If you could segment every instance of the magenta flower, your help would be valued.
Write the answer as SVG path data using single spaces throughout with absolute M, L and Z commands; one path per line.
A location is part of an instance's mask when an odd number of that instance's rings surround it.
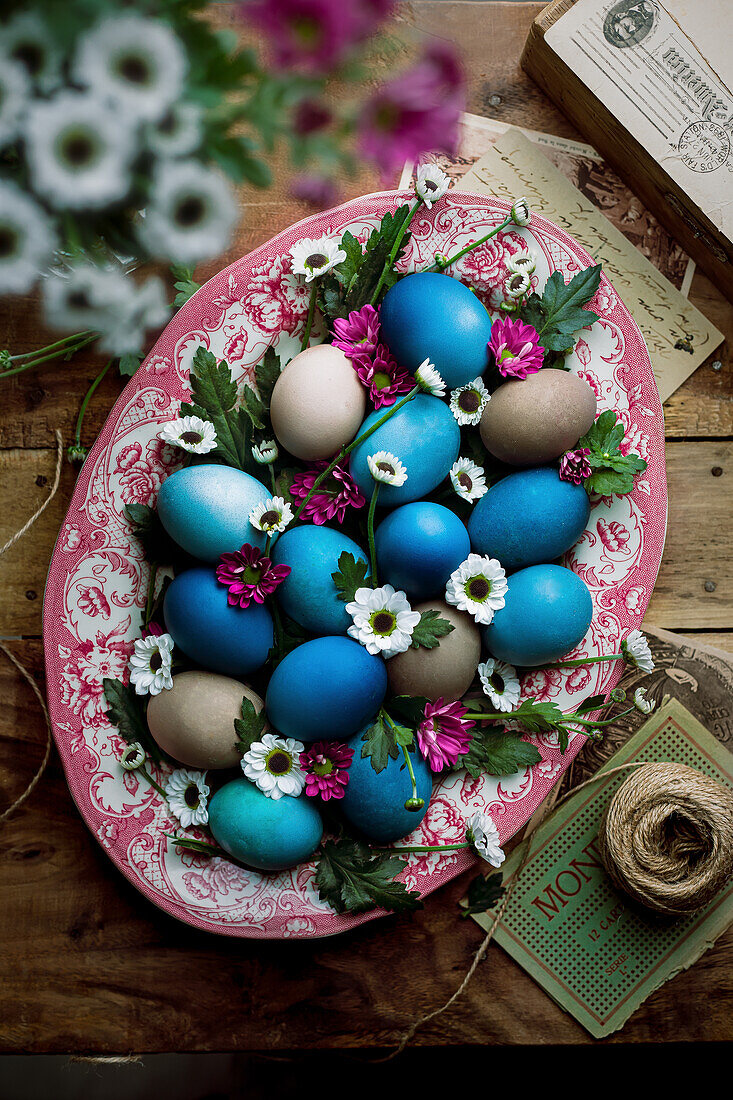
M 315 742 L 307 751 L 300 754 L 300 766 L 306 772 L 305 793 L 311 797 L 319 797 L 324 801 L 343 798 L 345 788 L 349 781 L 348 769 L 353 759 L 353 750 L 344 744 L 330 741 Z
M 311 518 L 314 524 L 321 525 L 335 517 L 338 523 L 343 523 L 346 511 L 348 507 L 360 508 L 364 506 L 366 501 L 348 472 L 337 465 L 327 479 L 322 483 L 306 505 L 302 514 Z M 318 475 L 327 467 L 328 463 L 324 460 L 315 464 L 311 469 L 296 474 L 290 487 L 290 494 L 295 500 L 304 501 L 312 488 Z
M 255 0 L 255 3 L 242 3 L 239 8 L 243 18 L 259 26 L 269 38 L 276 67 L 302 70 L 319 73 L 331 72 L 357 44 L 372 34 L 383 16 L 379 4 L 338 0 Z
M 335 205 L 338 195 L 336 184 L 332 180 L 317 174 L 304 174 L 296 177 L 292 182 L 290 189 L 292 196 L 301 201 L 305 202 L 319 210 L 323 210 Z
M 565 452 L 560 461 L 559 474 L 560 479 L 579 485 L 592 475 L 592 469 L 587 457 L 590 453 L 590 448 L 579 448 Z
M 359 311 L 352 311 L 347 319 L 336 318 L 333 323 L 335 338 L 333 342 L 334 346 L 341 349 L 350 359 L 365 363 L 371 358 L 377 349 L 379 342 L 380 323 L 379 318 L 379 310 L 367 303 Z
M 446 704 L 440 696 L 435 702 L 425 704 L 424 719 L 417 729 L 417 741 L 421 752 L 433 773 L 455 764 L 459 757 L 468 751 L 472 735 L 469 731 L 476 723 L 463 717 L 468 710 L 458 702 Z
M 488 346 L 494 356 L 498 370 L 504 377 L 524 380 L 527 376 L 540 370 L 543 364 L 544 348 L 538 344 L 538 333 L 534 327 L 518 319 L 507 318 L 494 321 Z
M 258 604 L 262 604 L 288 576 L 291 571 L 290 567 L 283 565 L 273 566 L 271 559 L 262 555 L 257 548 L 249 544 L 244 544 L 239 551 L 222 554 L 216 570 L 217 581 L 229 588 L 227 599 L 230 606 L 248 607 L 252 600 Z
M 362 361 L 355 359 L 351 361 L 361 382 L 369 391 L 369 395 L 376 409 L 394 404 L 399 396 L 408 393 L 415 385 L 415 380 L 402 368 L 398 365 L 385 345 L 379 344 L 371 360 Z

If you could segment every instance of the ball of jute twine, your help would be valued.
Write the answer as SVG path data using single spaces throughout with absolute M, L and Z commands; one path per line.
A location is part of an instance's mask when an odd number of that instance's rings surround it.
M 670 762 L 646 763 L 627 777 L 608 804 L 599 828 L 598 845 L 605 868 L 615 886 L 647 909 L 670 916 L 678 916 L 699 911 L 707 905 L 733 874 L 733 792 L 710 777 L 686 765 Z

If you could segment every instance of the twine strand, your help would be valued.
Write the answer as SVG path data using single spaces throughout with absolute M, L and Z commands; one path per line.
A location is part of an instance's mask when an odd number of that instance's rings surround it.
M 63 462 L 63 439 L 60 432 L 57 428 L 55 434 L 57 449 L 56 465 L 53 483 L 50 493 L 23 526 L 11 536 L 8 540 L 0 549 L 0 557 L 23 536 L 37 520 L 53 500 L 59 487 Z

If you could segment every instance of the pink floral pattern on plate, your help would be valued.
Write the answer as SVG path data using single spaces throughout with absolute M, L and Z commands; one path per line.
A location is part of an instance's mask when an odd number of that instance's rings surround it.
M 297 353 L 307 311 L 308 292 L 291 273 L 288 251 L 296 239 L 349 230 L 362 241 L 384 213 L 408 199 L 407 193 L 389 192 L 364 197 L 297 224 L 211 279 L 177 314 L 121 395 L 83 466 L 52 559 L 44 602 L 44 630 L 49 704 L 54 734 L 72 794 L 89 828 L 116 865 L 145 896 L 162 909 L 196 927 L 233 936 L 261 938 L 305 938 L 335 934 L 382 914 L 338 915 L 317 898 L 313 862 L 272 876 L 245 870 L 229 862 L 178 851 L 162 834 L 176 826 L 163 801 L 147 783 L 121 770 L 118 761 L 123 742 L 106 718 L 102 689 L 103 677 L 119 675 L 139 633 L 149 573 L 139 545 L 132 537 L 122 509 L 130 502 L 153 503 L 163 480 L 176 468 L 177 454 L 157 438 L 160 425 L 177 414 L 179 403 L 189 397 L 188 376 L 193 352 L 200 343 L 229 360 L 237 379 L 252 378 L 255 365 L 271 344 L 283 357 Z M 664 545 L 667 504 L 661 408 L 646 347 L 635 323 L 604 276 L 593 304 L 601 322 L 583 332 L 570 366 L 593 386 L 601 409 L 617 408 L 636 448 L 650 465 L 629 497 L 595 500 L 586 531 L 564 559 L 589 585 L 596 611 L 590 629 L 574 656 L 611 652 L 630 630 L 639 626 L 654 584 Z M 462 835 L 463 821 L 478 809 L 489 809 L 505 841 L 521 828 L 583 745 L 579 734 L 562 757 L 554 737 L 539 738 L 543 761 L 534 767 L 501 779 L 450 774 L 439 783 L 425 819 L 410 839 L 415 843 L 452 842 Z M 567 277 L 592 263 L 591 257 L 559 228 L 537 216 L 529 227 L 502 233 L 500 241 L 463 260 L 456 274 L 471 281 L 491 309 L 497 305 L 507 254 L 527 245 L 538 253 L 537 287 L 557 268 Z M 509 204 L 482 196 L 452 191 L 430 211 L 422 210 L 413 222 L 413 238 L 402 263 L 405 271 L 428 266 L 437 252 L 451 254 L 505 218 Z M 621 669 L 615 665 L 598 664 L 564 673 L 548 672 L 528 676 L 524 690 L 569 709 L 617 682 Z M 467 851 L 410 856 L 404 879 L 427 895 L 476 862 Z

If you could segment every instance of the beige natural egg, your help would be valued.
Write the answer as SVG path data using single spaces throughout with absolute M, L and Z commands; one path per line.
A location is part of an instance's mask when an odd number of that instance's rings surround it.
M 552 461 L 574 446 L 593 424 L 596 414 L 596 397 L 588 383 L 571 372 L 554 368 L 544 368 L 524 379 L 506 382 L 495 391 L 484 410 L 480 425 L 481 438 L 488 451 L 501 461 L 517 466 L 532 466 Z
M 386 661 L 390 688 L 396 694 L 421 695 L 433 700 L 441 696 L 447 701 L 459 700 L 470 687 L 480 660 L 481 642 L 479 628 L 471 616 L 439 600 L 431 600 L 414 606 L 414 611 L 438 610 L 441 616 L 453 624 L 454 630 L 442 638 L 435 649 L 412 648 Z
M 232 678 L 206 671 L 186 671 L 173 676 L 173 688 L 151 697 L 147 711 L 147 719 L 150 732 L 161 749 L 183 764 L 200 769 L 219 769 L 237 766 L 241 758 L 235 747 L 237 736 L 234 727 L 234 719 L 241 717 L 242 700 L 245 695 L 260 712 L 264 702 L 252 689 Z
M 366 412 L 366 391 L 361 384 L 351 363 L 343 351 L 331 345 L 318 345 L 299 353 L 284 369 L 276 382 L 272 393 L 270 410 L 272 426 L 277 439 L 288 452 L 305 461 L 331 458 L 341 446 L 354 438 Z

